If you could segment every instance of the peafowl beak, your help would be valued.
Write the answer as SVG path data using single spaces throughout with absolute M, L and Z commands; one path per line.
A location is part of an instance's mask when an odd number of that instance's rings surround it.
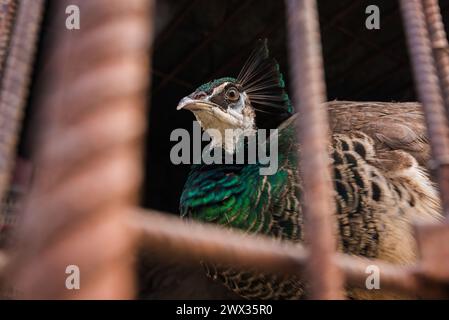
M 210 102 L 203 100 L 193 99 L 189 97 L 184 97 L 179 103 L 177 107 L 177 111 L 183 109 L 193 111 L 208 110 L 216 106 L 216 105 Z
M 185 109 L 191 111 L 204 130 L 212 129 L 216 129 L 223 132 L 227 129 L 243 129 L 247 127 L 243 120 L 243 115 L 237 111 L 234 111 L 232 107 L 228 107 L 226 108 L 210 100 L 210 96 L 208 96 L 203 92 L 195 92 L 188 96 L 182 98 L 177 107 L 177 110 Z

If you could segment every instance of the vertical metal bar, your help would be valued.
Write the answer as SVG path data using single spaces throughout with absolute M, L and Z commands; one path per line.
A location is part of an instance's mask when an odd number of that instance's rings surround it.
M 52 3 L 55 9 L 50 30 L 54 30 L 54 36 L 44 55 L 48 60 L 36 91 L 40 93 L 35 110 L 42 111 L 35 126 L 40 129 L 41 135 L 35 143 L 38 147 L 34 156 L 36 174 L 21 223 L 18 227 L 17 236 L 10 263 L 6 268 L 8 284 L 19 298 L 44 298 L 116 299 L 131 298 L 134 294 L 134 275 L 132 264 L 134 260 L 135 234 L 127 225 L 129 208 L 135 206 L 142 175 L 142 140 L 146 125 L 145 104 L 149 75 L 148 45 L 152 35 L 152 21 L 149 17 L 153 11 L 153 0 L 98 0 L 94 1 L 72 0 L 59 0 Z M 65 8 L 70 5 L 77 5 L 81 13 L 81 29 L 67 30 Z M 77 270 L 80 277 L 80 290 L 69 290 L 67 286 L 76 284 Z
M 0 79 L 3 72 L 3 68 L 5 63 L 6 58 L 11 37 L 12 33 L 13 24 L 16 16 L 17 6 L 17 0 L 0 0 Z
M 307 266 L 311 290 L 311 298 L 318 299 L 337 299 L 342 298 L 342 288 L 343 282 L 341 274 L 334 262 L 333 255 L 337 247 L 336 241 L 334 237 L 336 229 L 335 208 L 332 198 L 332 188 L 329 164 L 328 145 L 328 129 L 327 112 L 324 105 L 326 95 L 325 91 L 324 76 L 317 10 L 315 0 L 287 0 L 288 27 L 292 82 L 294 90 L 293 95 L 295 106 L 301 115 L 297 120 L 298 134 L 298 140 L 301 146 L 301 154 L 299 166 L 303 187 L 303 208 L 306 221 L 305 230 L 305 239 L 310 248 L 310 255 Z
M 430 37 L 431 45 L 433 49 L 437 70 L 440 80 L 441 87 L 443 94 L 444 102 L 447 115 L 449 116 L 449 45 L 439 5 L 438 0 L 422 0 Z
M 426 123 L 432 151 L 432 160 L 431 167 L 436 169 L 438 182 L 445 216 L 449 217 L 449 131 L 436 69 L 427 27 L 423 8 L 421 0 L 400 0 L 401 9 L 414 73 L 415 84 L 421 102 L 422 102 L 425 113 Z
M 1 37 L 0 60 L 1 65 L 0 92 L 0 198 L 2 199 L 7 188 L 13 168 L 15 157 L 15 150 L 17 143 L 28 92 L 28 87 L 32 70 L 36 45 L 43 7 L 43 0 L 22 0 L 17 8 L 15 1 L 7 1 L 8 5 L 3 8 L 8 10 L 7 16 L 2 16 L 1 26 L 6 28 L 0 31 Z
M 447 119 L 449 119 L 449 45 L 443 22 L 439 5 L 437 0 L 423 0 L 423 6 L 429 32 L 431 44 L 433 51 L 436 65 L 437 73 L 439 77 Z M 440 187 L 445 215 L 449 220 L 449 174 L 447 174 L 449 165 L 449 159 L 446 157 L 444 163 L 440 163 L 440 166 L 445 166 L 446 168 L 441 170 L 447 173 L 441 178 L 446 180 L 442 181 Z

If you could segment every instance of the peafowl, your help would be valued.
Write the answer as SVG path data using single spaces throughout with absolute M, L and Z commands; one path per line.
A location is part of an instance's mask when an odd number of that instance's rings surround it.
M 411 263 L 416 259 L 415 241 L 412 230 L 412 222 L 437 223 L 440 219 L 441 211 L 437 191 L 425 168 L 430 155 L 421 105 L 417 103 L 399 103 L 332 101 L 327 103 L 330 130 L 329 161 L 333 175 L 334 196 L 336 208 L 335 219 L 339 251 L 347 254 L 378 259 L 403 265 Z M 294 113 L 278 63 L 270 57 L 266 41 L 261 41 L 251 54 L 237 78 L 226 77 L 203 84 L 191 94 L 180 101 L 177 109 L 191 110 L 204 131 L 214 129 L 222 133 L 227 129 L 238 129 L 242 137 L 255 135 L 258 128 L 278 128 L 278 170 L 272 175 L 260 175 L 261 163 L 225 164 L 197 164 L 192 166 L 180 199 L 180 216 L 242 230 L 250 234 L 262 234 L 285 241 L 304 242 L 304 220 L 301 208 L 301 182 L 297 164 L 301 151 L 295 137 L 295 118 L 302 116 Z M 272 274 L 263 274 L 254 270 L 241 270 L 228 266 L 204 264 L 207 275 L 221 283 L 238 295 L 248 299 L 298 299 L 307 297 L 307 280 Z M 383 293 L 347 289 L 348 298 L 390 298 L 396 296 Z M 212 147 L 224 149 L 228 154 L 237 151 L 237 136 L 230 148 L 225 147 L 225 141 L 212 137 Z

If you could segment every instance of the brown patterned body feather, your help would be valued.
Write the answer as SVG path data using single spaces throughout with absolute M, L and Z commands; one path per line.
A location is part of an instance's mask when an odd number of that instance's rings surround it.
M 329 151 L 335 189 L 336 215 L 336 236 L 338 240 L 338 250 L 347 254 L 370 258 L 374 258 L 403 265 L 413 263 L 416 258 L 416 247 L 412 229 L 413 222 L 437 223 L 440 219 L 440 206 L 437 191 L 424 166 L 429 159 L 429 147 L 426 136 L 423 115 L 419 103 L 395 103 L 334 101 L 328 103 L 330 127 L 332 131 Z M 306 283 L 296 278 L 263 274 L 219 266 L 208 266 L 208 273 L 212 278 L 220 280 L 229 288 L 241 296 L 250 299 L 296 299 L 304 297 Z M 280 166 L 280 170 L 285 170 L 290 176 L 282 192 L 272 196 L 269 209 L 273 219 L 271 235 L 284 240 L 303 242 L 303 217 L 300 205 L 301 189 L 301 182 L 298 177 L 295 159 L 287 158 Z M 348 296 L 352 298 L 405 298 L 380 291 L 356 290 L 348 289 Z M 294 124 L 296 114 L 280 126 L 280 140 Z M 293 152 L 301 148 L 295 142 L 281 146 L 280 152 Z M 282 228 L 288 224 L 296 227 L 285 233 Z

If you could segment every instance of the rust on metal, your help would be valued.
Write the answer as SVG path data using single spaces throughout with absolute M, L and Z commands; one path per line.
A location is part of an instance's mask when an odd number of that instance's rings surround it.
M 225 229 L 214 225 L 207 225 L 194 221 L 183 221 L 164 213 L 153 211 L 137 210 L 130 214 L 129 224 L 140 233 L 142 248 L 150 252 L 153 257 L 186 265 L 197 265 L 199 260 L 245 268 L 251 267 L 266 272 L 273 272 L 304 277 L 309 254 L 307 250 L 301 244 L 286 242 L 281 242 L 265 236 L 248 235 L 236 230 Z M 382 290 L 407 295 L 415 295 L 437 297 L 448 297 L 448 293 L 436 283 L 429 281 L 424 282 L 420 276 L 420 267 L 416 265 L 405 266 L 393 265 L 383 261 L 357 257 L 336 253 L 332 257 L 336 266 L 344 275 L 349 287 L 366 289 L 365 285 L 367 277 L 366 268 L 371 265 L 376 265 L 380 270 Z
M 449 224 L 439 224 L 437 225 L 426 225 L 417 227 L 416 232 L 420 256 L 420 263 L 422 271 L 422 275 L 427 278 L 444 282 L 449 286 Z
M 41 18 L 43 10 L 43 0 L 24 0 L 17 6 L 16 2 L 8 1 L 6 17 L 2 15 L 1 25 L 7 29 L 0 30 L 1 36 L 0 61 L 2 64 L 1 68 L 0 89 L 0 129 L 1 133 L 0 146 L 0 198 L 3 198 L 8 187 L 11 173 L 13 171 L 15 156 L 15 149 L 17 144 L 26 102 L 37 40 Z M 8 48 L 3 48 L 4 43 Z M 10 39 L 6 39 L 8 34 Z
M 408 45 L 414 73 L 415 84 L 420 100 L 423 105 L 428 133 L 432 151 L 432 160 L 431 167 L 436 170 L 444 214 L 447 218 L 449 215 L 449 132 L 447 124 L 447 120 L 433 55 L 432 50 L 431 43 L 426 23 L 423 7 L 420 0 L 401 0 L 400 2 Z
M 437 72 L 440 82 L 447 119 L 449 119 L 449 45 L 442 18 L 439 5 L 437 0 L 423 0 L 423 7 L 429 33 L 431 44 L 433 50 Z M 441 180 L 445 179 L 440 186 L 446 217 L 449 217 L 449 153 L 446 153 L 446 156 L 443 161 L 438 164 L 443 167 L 440 171 L 443 176 Z
M 17 7 L 17 0 L 0 0 L 0 79 L 3 72 L 3 68 L 5 63 L 6 58 L 11 37 L 12 31 L 13 26 L 16 15 Z
M 216 263 L 229 264 L 244 268 L 251 267 L 267 272 L 274 272 L 289 275 L 303 276 L 308 256 L 307 250 L 300 244 L 279 241 L 265 236 L 259 236 L 245 234 L 238 230 L 226 229 L 213 225 L 207 225 L 194 221 L 183 221 L 166 213 L 150 210 L 134 209 L 130 208 L 127 213 L 128 219 L 126 223 L 139 235 L 140 247 L 157 260 L 171 261 L 188 266 L 197 266 L 199 261 L 207 261 Z M 345 276 L 348 287 L 365 289 L 366 273 L 366 268 L 371 265 L 376 265 L 380 269 L 382 290 L 407 295 L 418 295 L 422 297 L 447 298 L 448 293 L 444 286 L 432 280 L 422 278 L 422 268 L 418 265 L 403 266 L 393 265 L 382 261 L 350 256 L 338 253 L 334 257 L 337 266 Z M 0 274 L 10 258 L 5 253 L 0 251 Z
M 444 101 L 447 114 L 449 117 L 449 45 L 439 5 L 437 0 L 423 0 L 423 6 L 429 32 L 431 44 L 434 54 L 437 69 L 444 98 Z
M 299 166 L 303 185 L 303 192 L 302 196 L 305 221 L 305 241 L 309 244 L 310 252 L 307 271 L 309 275 L 311 290 L 311 297 L 318 299 L 337 299 L 343 297 L 343 281 L 339 271 L 332 258 L 337 247 L 335 236 L 336 221 L 334 216 L 335 208 L 332 198 L 332 189 L 327 147 L 329 129 L 327 125 L 327 114 L 323 104 L 326 98 L 322 57 L 319 29 L 319 25 L 315 0 L 287 0 L 288 27 L 292 82 L 294 103 L 301 116 L 297 118 L 298 140 L 301 147 L 301 154 Z
M 36 126 L 41 132 L 35 143 L 39 146 L 34 155 L 36 174 L 16 236 L 9 263 L 6 268 L 8 286 L 21 298 L 74 298 L 105 299 L 132 298 L 134 294 L 133 256 L 135 245 L 135 233 L 127 225 L 126 208 L 135 206 L 142 173 L 142 140 L 145 130 L 145 104 L 149 70 L 148 46 L 151 39 L 153 0 L 99 0 L 93 1 L 65 0 L 54 2 L 51 25 L 55 32 L 45 53 L 48 59 L 44 74 L 37 89 L 40 95 L 34 103 L 40 112 Z M 83 13 L 81 30 L 66 30 L 65 25 L 65 7 L 75 4 Z M 82 280 L 80 290 L 68 290 L 66 286 L 67 266 L 77 266 Z

